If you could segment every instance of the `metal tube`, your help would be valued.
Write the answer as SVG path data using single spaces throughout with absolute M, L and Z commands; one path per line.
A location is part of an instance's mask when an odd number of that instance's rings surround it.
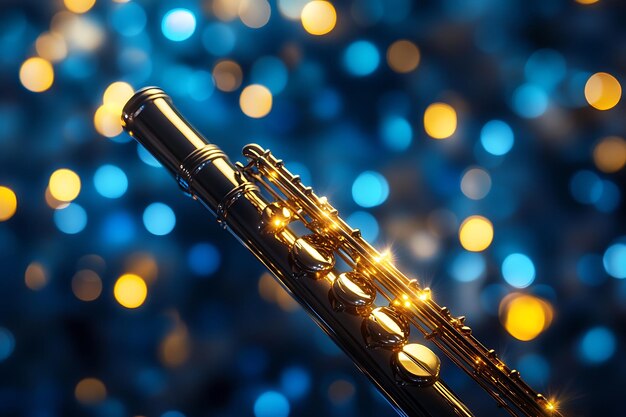
M 272 204 L 265 199 L 255 184 L 237 166 L 233 165 L 217 146 L 210 143 L 192 127 L 184 119 L 173 106 L 170 98 L 161 89 L 150 87 L 138 91 L 125 106 L 122 117 L 125 130 L 152 153 L 174 176 L 183 190 L 205 206 L 268 268 L 303 307 L 313 319 L 355 363 L 360 370 L 375 384 L 400 415 L 411 417 L 433 417 L 472 416 L 468 409 L 436 375 L 422 379 L 428 383 L 409 383 L 398 374 L 398 367 L 393 365 L 399 351 L 368 346 L 364 333 L 365 317 L 359 314 L 348 314 L 339 310 L 329 295 L 332 291 L 333 283 L 341 273 L 331 265 L 324 270 L 325 280 L 303 276 L 301 268 L 294 264 L 294 251 L 304 251 L 305 259 L 322 259 L 323 253 L 294 234 L 287 225 L 274 233 L 267 233 L 263 226 L 264 214 Z

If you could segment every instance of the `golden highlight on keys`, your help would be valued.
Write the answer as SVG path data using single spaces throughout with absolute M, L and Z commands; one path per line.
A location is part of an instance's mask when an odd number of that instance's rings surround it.
M 238 238 L 269 270 L 311 317 L 348 355 L 389 401 L 400 415 L 414 417 L 472 417 L 471 411 L 441 378 L 440 369 L 454 364 L 464 371 L 494 399 L 497 405 L 515 416 L 561 416 L 555 402 L 536 392 L 522 380 L 518 371 L 511 369 L 475 337 L 464 316 L 454 316 L 448 308 L 434 302 L 430 289 L 400 272 L 394 264 L 391 250 L 377 251 L 362 237 L 360 231 L 349 226 L 325 197 L 318 196 L 269 151 L 255 144 L 246 145 L 242 152 L 248 162 L 233 164 L 218 146 L 209 142 L 186 121 L 174 107 L 169 96 L 159 88 L 149 87 L 136 93 L 123 109 L 123 127 L 162 163 L 174 177 L 184 192 L 198 200 L 215 215 L 220 224 Z M 493 228 L 490 221 L 480 216 L 469 216 L 461 226 L 458 237 L 466 249 L 479 252 L 486 249 L 493 239 Z M 116 285 L 116 299 L 127 308 L 139 307 L 146 296 L 146 287 L 140 277 L 122 285 L 123 276 Z M 445 118 L 451 115 L 456 126 L 456 112 L 448 105 L 435 117 L 433 137 L 445 138 L 455 133 Z M 276 296 L 264 276 L 259 283 L 259 289 L 267 300 Z M 540 301 L 519 299 L 516 303 L 527 302 L 520 307 L 544 306 Z M 509 316 L 512 321 L 520 306 L 512 304 Z

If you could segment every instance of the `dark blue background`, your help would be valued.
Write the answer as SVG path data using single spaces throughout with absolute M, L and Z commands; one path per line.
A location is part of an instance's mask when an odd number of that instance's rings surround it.
M 591 158 L 595 144 L 606 135 L 626 136 L 623 102 L 605 113 L 589 107 L 583 96 L 584 83 L 590 74 L 605 70 L 623 82 L 626 71 L 626 14 L 619 0 L 584 6 L 572 0 L 520 1 L 475 0 L 413 1 L 362 0 L 336 3 L 339 22 L 331 34 L 317 38 L 306 33 L 299 22 L 284 18 L 273 0 L 270 22 L 258 30 L 246 27 L 237 19 L 227 24 L 237 40 L 227 57 L 241 64 L 244 85 L 231 94 L 215 89 L 200 101 L 190 97 L 187 76 L 190 69 L 210 71 L 220 58 L 206 50 L 202 31 L 216 19 L 208 1 L 138 1 L 148 20 L 140 34 L 126 37 L 113 25 L 119 4 L 101 0 L 85 16 L 104 32 L 103 45 L 90 52 L 74 52 L 55 66 L 55 82 L 49 90 L 38 94 L 25 90 L 18 78 L 21 62 L 35 54 L 34 42 L 64 5 L 59 1 L 3 1 L 0 5 L 0 183 L 18 194 L 18 213 L 0 226 L 0 351 L 0 416 L 48 417 L 77 415 L 175 417 L 252 415 L 258 396 L 273 390 L 288 400 L 291 416 L 393 416 L 393 411 L 349 362 L 299 309 L 287 311 L 259 296 L 258 283 L 264 268 L 196 203 L 183 197 L 167 172 L 140 161 L 135 143 L 123 134 L 108 140 L 94 130 L 92 119 L 108 84 L 122 79 L 133 86 L 160 85 L 195 126 L 236 160 L 244 143 L 258 142 L 286 161 L 308 169 L 302 176 L 346 216 L 360 209 L 373 214 L 381 227 L 375 246 L 391 244 L 401 268 L 431 282 L 436 299 L 457 314 L 466 314 L 478 338 L 495 348 L 539 390 L 558 397 L 567 415 L 621 415 L 625 368 L 626 282 L 609 276 L 601 260 L 609 246 L 626 242 L 623 208 L 624 170 L 609 175 L 598 171 Z M 503 328 L 496 313 L 499 301 L 515 289 L 504 281 L 499 267 L 510 251 L 524 251 L 533 261 L 538 274 L 533 284 L 523 291 L 546 298 L 555 308 L 554 323 L 531 342 L 516 341 Z M 252 65 L 263 56 L 285 57 L 286 47 L 298 51 L 300 58 L 289 64 L 286 88 L 275 96 L 271 113 L 263 119 L 247 118 L 238 107 L 240 88 L 251 83 Z M 516 89 L 528 81 L 527 61 L 537 50 L 553 50 L 567 65 L 563 74 L 546 92 L 550 104 L 538 118 L 523 118 L 513 102 Z M 78 235 L 61 233 L 43 196 L 51 173 L 62 166 L 76 171 L 83 183 L 77 202 L 87 213 L 87 225 Z M 494 223 L 495 240 L 484 254 L 486 270 L 470 284 L 455 280 L 450 268 L 463 250 L 456 235 L 460 222 L 470 214 L 483 214 Z M 123 308 L 113 298 L 113 284 L 139 254 L 155 261 L 158 268 L 144 305 L 135 311 Z M 459 115 L 459 128 L 451 139 L 436 142 L 424 133 L 422 116 L 427 105 L 440 100 L 453 104 Z M 391 194 L 381 206 L 359 209 L 350 192 L 354 179 L 366 169 L 383 173 Z M 343 52 L 353 41 L 365 39 L 377 46 L 381 59 L 374 73 L 356 78 L 343 66 Z M 513 129 L 516 141 L 510 153 L 496 158 L 480 146 L 480 129 L 491 119 L 504 119 Z M 178 44 L 165 38 L 160 27 L 165 11 L 184 6 L 195 12 L 198 27 L 189 39 Z M 446 381 L 481 415 L 491 415 L 495 406 L 472 381 L 447 364 L 442 370 Z M 421 65 L 409 74 L 394 73 L 384 60 L 386 48 L 400 38 L 410 39 L 420 47 Z M 428 229 L 434 213 L 448 213 L 449 233 L 435 239 L 439 250 L 420 260 L 410 251 L 411 236 Z M 121 199 L 106 199 L 94 188 L 93 174 L 103 164 L 115 164 L 126 173 L 130 185 Z M 148 233 L 142 221 L 143 210 L 154 201 L 167 204 L 176 213 L 176 227 L 164 237 Z M 486 199 L 468 200 L 459 189 L 462 175 L 470 165 L 489 170 L 493 186 Z M 389 114 L 405 118 L 412 126 L 412 144 L 400 152 L 384 144 L 381 125 Z M 607 360 L 591 363 L 581 344 L 589 329 L 607 328 L 616 346 Z M 103 283 L 102 295 L 92 303 L 78 300 L 71 291 L 72 276 L 85 267 L 98 273 Z M 575 196 L 591 192 L 572 179 L 582 170 L 593 172 L 592 181 L 609 181 L 617 191 L 606 201 L 583 205 Z M 74 396 L 75 385 L 86 376 L 100 379 L 107 388 L 107 399 L 94 405 L 81 405 Z M 162 342 L 173 334 L 181 337 L 189 355 L 179 366 L 165 366 L 158 353 Z M 37 292 L 23 284 L 29 263 L 40 262 L 48 272 L 48 284 Z M 199 256 L 208 273 L 194 273 L 192 248 L 199 243 L 216 250 Z M 541 60 L 535 80 L 550 79 L 556 70 Z M 124 53 L 131 47 L 145 53 L 140 63 L 127 62 Z M 604 340 L 590 340 L 592 353 L 603 349 Z

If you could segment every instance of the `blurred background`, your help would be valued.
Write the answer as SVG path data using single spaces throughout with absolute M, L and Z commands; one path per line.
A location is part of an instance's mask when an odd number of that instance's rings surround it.
M 212 416 L 394 416 L 394 412 L 368 382 L 251 256 L 198 204 L 182 196 L 171 176 L 121 129 L 118 115 L 133 91 L 148 84 L 163 87 L 190 121 L 236 161 L 244 144 L 254 141 L 269 149 L 337 208 L 377 248 L 390 248 L 399 267 L 431 288 L 436 301 L 467 317 L 475 335 L 569 415 L 621 415 L 626 371 L 626 234 L 624 208 L 626 149 L 622 86 L 626 72 L 626 9 L 620 0 L 438 0 L 353 0 L 349 1 L 267 0 L 3 0 L 0 4 L 0 392 L 0 416 L 54 417 L 75 415 L 173 417 Z M 496 415 L 495 403 L 470 379 L 447 362 L 442 369 L 444 379 L 479 416 Z

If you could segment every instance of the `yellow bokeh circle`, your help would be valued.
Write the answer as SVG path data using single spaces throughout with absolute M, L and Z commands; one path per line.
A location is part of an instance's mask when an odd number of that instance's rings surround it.
M 0 186 L 0 222 L 8 220 L 15 214 L 17 207 L 17 199 L 16 195 L 13 190 L 9 188 L 4 186 Z
M 65 168 L 54 171 L 50 178 L 48 187 L 52 197 L 61 202 L 69 202 L 74 200 L 79 195 L 81 188 L 81 181 L 79 176 L 74 171 Z
M 116 105 L 103 104 L 95 111 L 93 122 L 94 122 L 94 126 L 97 132 L 105 137 L 112 138 L 122 133 L 123 129 L 121 121 L 121 109 Z
M 453 135 L 457 127 L 457 115 L 455 109 L 447 103 L 433 103 L 426 108 L 424 115 L 424 127 L 427 134 L 433 138 L 438 139 L 446 139 Z
M 594 74 L 587 80 L 584 90 L 585 97 L 589 105 L 599 110 L 607 110 L 612 108 L 617 105 L 621 98 L 622 89 L 618 80 L 610 74 L 602 72 Z
M 80 14 L 84 13 L 90 10 L 95 4 L 97 0 L 64 0 L 64 4 L 69 11 Z
M 333 5 L 327 1 L 319 1 L 315 0 L 306 4 L 302 10 L 301 15 L 301 20 L 303 28 L 310 34 L 319 36 L 327 34 L 334 29 L 337 19 L 336 11 Z
M 261 118 L 267 115 L 271 111 L 273 98 L 269 89 L 262 85 L 258 84 L 254 84 L 246 87 L 242 90 L 239 101 L 242 112 L 252 118 Z
M 599 170 L 608 173 L 616 172 L 623 168 L 626 164 L 626 140 L 620 137 L 612 136 L 602 139 L 595 147 L 593 153 L 594 162 Z
M 500 319 L 506 330 L 515 338 L 522 341 L 529 341 L 535 338 L 551 324 L 553 316 L 553 308 L 548 302 L 540 298 L 530 295 L 517 293 L 513 293 L 503 299 L 500 305 L 499 311 Z
M 129 84 L 121 81 L 117 81 L 108 86 L 103 95 L 103 104 L 111 108 L 112 111 L 118 113 L 118 118 L 120 118 L 124 106 L 133 95 L 134 91 L 133 87 Z
M 459 231 L 459 239 L 461 244 L 466 250 L 474 252 L 479 252 L 487 249 L 493 240 L 494 232 L 492 223 L 486 218 L 482 216 L 474 215 L 465 219 L 461 225 Z
M 131 309 L 139 307 L 143 304 L 147 296 L 147 286 L 144 280 L 136 274 L 124 274 L 118 278 L 114 286 L 114 296 L 118 303 L 127 308 Z
M 52 85 L 54 81 L 54 71 L 51 63 L 45 59 L 40 57 L 33 57 L 28 59 L 21 65 L 19 73 L 20 81 L 25 88 L 33 92 L 42 92 L 48 90 Z

